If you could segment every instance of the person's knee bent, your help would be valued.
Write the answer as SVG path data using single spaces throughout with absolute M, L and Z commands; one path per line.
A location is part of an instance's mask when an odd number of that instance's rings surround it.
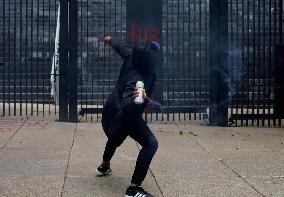
M 157 150 L 158 148 L 158 142 L 156 138 L 156 137 L 153 136 L 149 141 L 148 143 L 148 147 L 152 149 L 151 150 L 153 151 L 154 154 Z
M 109 143 L 116 148 L 120 146 L 123 142 L 125 140 L 118 138 L 108 138 L 108 143 Z
M 108 141 L 111 144 L 116 147 L 118 147 L 122 144 L 125 139 L 126 138 L 122 135 L 121 135 L 119 131 L 118 131 L 114 128 L 110 128 L 107 133 Z

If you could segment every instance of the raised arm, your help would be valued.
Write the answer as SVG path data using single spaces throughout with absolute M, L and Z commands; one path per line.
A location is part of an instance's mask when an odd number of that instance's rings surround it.
M 116 52 L 124 59 L 126 59 L 131 55 L 132 51 L 132 49 L 127 45 L 128 44 L 122 41 L 117 41 L 113 40 L 111 36 L 106 36 L 104 40 L 106 44 L 107 44 L 111 45 Z

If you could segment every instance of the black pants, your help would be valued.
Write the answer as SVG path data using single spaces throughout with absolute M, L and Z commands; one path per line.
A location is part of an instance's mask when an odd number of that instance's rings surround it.
M 113 156 L 115 152 L 116 148 L 120 146 L 126 138 L 128 136 L 129 136 L 139 143 L 143 147 L 140 151 L 136 162 L 136 166 L 133 174 L 131 183 L 138 184 L 136 185 L 141 185 L 145 178 L 150 164 L 153 157 L 158 147 L 158 143 L 156 138 L 145 122 L 142 117 L 131 121 L 128 121 L 128 124 L 124 123 L 124 126 L 119 127 L 117 126 L 111 126 L 108 128 L 104 127 L 104 130 L 108 138 L 103 157 L 104 162 L 109 162 Z

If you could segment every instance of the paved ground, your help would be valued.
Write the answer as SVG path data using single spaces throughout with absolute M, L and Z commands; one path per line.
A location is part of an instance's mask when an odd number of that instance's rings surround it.
M 154 123 L 150 125 L 159 141 L 159 149 L 154 159 L 143 187 L 159 197 L 168 197 L 215 196 L 228 197 L 263 196 L 284 197 L 284 129 L 252 128 L 224 128 L 200 126 L 198 122 L 190 123 Z M 0 118 L 0 196 L 49 196 L 53 197 L 60 196 L 68 197 L 73 196 L 85 196 L 104 197 L 113 196 L 122 197 L 129 182 L 138 152 L 136 143 L 129 139 L 119 148 L 112 163 L 113 176 L 99 178 L 95 176 L 95 168 L 100 162 L 106 139 L 100 124 L 90 123 L 61 123 L 46 119 L 42 120 L 31 118 Z

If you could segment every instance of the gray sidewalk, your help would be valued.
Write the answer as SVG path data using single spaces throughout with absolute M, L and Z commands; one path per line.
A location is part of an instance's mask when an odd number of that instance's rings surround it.
M 230 197 L 263 196 L 284 197 L 284 129 L 252 128 L 224 128 L 200 126 L 198 122 L 190 123 L 154 123 L 150 125 L 159 141 L 159 148 L 143 186 L 148 191 L 158 197 L 163 196 L 167 197 L 216 196 Z M 106 177 L 95 177 L 95 168 L 101 161 L 106 139 L 100 124 L 94 123 L 61 123 L 46 119 L 42 120 L 30 117 L 29 119 L 13 118 L 0 118 L 0 196 L 49 196 L 53 197 L 60 196 L 89 196 L 102 197 L 113 196 L 122 197 L 130 181 L 138 152 L 138 145 L 129 137 L 117 151 L 112 162 L 113 175 Z

